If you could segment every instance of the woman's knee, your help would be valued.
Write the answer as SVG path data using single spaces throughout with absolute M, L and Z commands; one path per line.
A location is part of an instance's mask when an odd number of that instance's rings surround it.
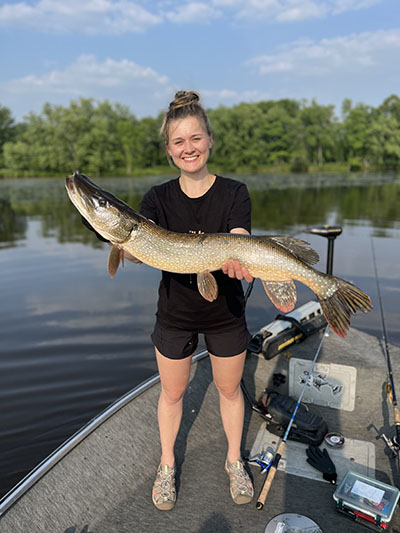
M 240 382 L 238 383 L 221 383 L 215 382 L 215 384 L 219 393 L 223 398 L 228 400 L 231 401 L 235 400 L 241 396 Z
M 161 393 L 163 398 L 167 403 L 172 405 L 177 403 L 181 401 L 184 395 L 186 389 L 186 385 L 176 386 L 172 387 L 166 386 L 162 384 L 161 389 Z

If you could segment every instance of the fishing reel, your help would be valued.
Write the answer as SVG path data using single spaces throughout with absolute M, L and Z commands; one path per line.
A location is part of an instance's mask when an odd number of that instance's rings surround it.
M 390 450 L 391 458 L 395 458 L 399 456 L 400 450 L 400 444 L 399 440 L 396 435 L 391 438 L 389 438 L 386 434 L 381 431 L 377 429 L 375 425 L 371 423 L 367 428 L 369 431 L 372 427 L 377 433 L 376 440 L 383 439 L 386 444 L 389 450 Z
M 377 439 L 382 438 L 385 442 L 391 452 L 392 458 L 396 458 L 399 454 L 400 449 L 400 445 L 396 437 L 389 438 L 383 433 L 376 437 Z

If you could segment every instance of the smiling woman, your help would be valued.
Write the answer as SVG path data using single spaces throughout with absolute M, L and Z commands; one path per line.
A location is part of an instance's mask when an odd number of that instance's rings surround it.
M 253 496 L 253 486 L 241 460 L 240 446 L 243 427 L 244 406 L 240 386 L 247 346 L 250 336 L 246 325 L 244 297 L 240 279 L 253 280 L 246 268 L 242 268 L 238 261 L 229 261 L 216 274 L 218 289 L 216 299 L 205 301 L 195 288 L 191 274 L 174 274 L 164 271 L 159 291 L 157 319 L 152 337 L 161 379 L 161 391 L 158 409 L 158 416 L 161 445 L 161 458 L 153 488 L 152 501 L 159 510 L 171 510 L 176 502 L 174 447 L 182 415 L 183 395 L 189 381 L 191 358 L 197 347 L 199 333 L 203 333 L 212 364 L 213 377 L 219 393 L 221 415 L 228 445 L 225 469 L 230 479 L 230 493 L 235 503 L 242 504 L 250 502 Z M 166 229 L 181 233 L 250 233 L 251 209 L 248 191 L 245 184 L 210 173 L 207 164 L 213 140 L 208 119 L 196 92 L 179 91 L 170 104 L 161 128 L 167 153 L 181 173 L 178 178 L 151 189 L 141 201 L 141 213 Z

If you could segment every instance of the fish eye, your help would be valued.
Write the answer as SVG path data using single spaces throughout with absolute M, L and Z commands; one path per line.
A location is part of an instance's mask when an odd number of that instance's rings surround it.
M 106 207 L 107 203 L 107 201 L 103 198 L 99 198 L 98 201 L 98 205 L 101 207 Z

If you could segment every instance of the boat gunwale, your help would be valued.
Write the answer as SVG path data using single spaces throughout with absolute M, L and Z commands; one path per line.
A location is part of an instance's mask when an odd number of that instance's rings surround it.
M 35 467 L 10 490 L 0 500 L 0 518 L 32 487 L 49 471 L 82 441 L 112 416 L 141 394 L 145 392 L 160 381 L 160 374 L 156 373 L 123 395 L 112 403 L 104 410 L 90 420 L 75 433 L 65 441 L 41 462 Z M 192 364 L 200 360 L 208 355 L 208 351 L 204 350 L 192 356 Z

